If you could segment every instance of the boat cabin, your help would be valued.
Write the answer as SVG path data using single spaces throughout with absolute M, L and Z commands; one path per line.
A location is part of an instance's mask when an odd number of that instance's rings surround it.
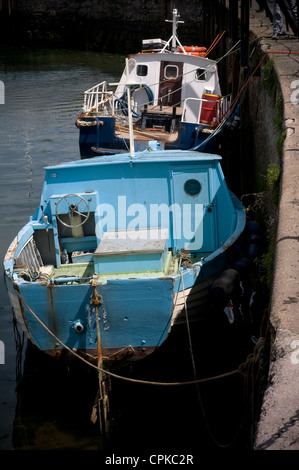
M 203 57 L 186 56 L 182 53 L 174 54 L 165 53 L 153 54 L 148 51 L 130 56 L 129 63 L 129 82 L 134 83 L 134 87 L 132 95 L 133 111 L 136 117 L 147 117 L 148 125 L 143 124 L 143 128 L 157 126 L 162 114 L 168 114 L 170 122 L 174 119 L 195 123 L 203 121 L 213 123 L 213 117 L 217 118 L 217 112 L 220 113 L 220 105 L 218 110 L 214 106 L 214 116 L 206 112 L 207 106 L 202 104 L 211 100 L 215 103 L 213 97 L 222 100 L 216 63 Z M 126 98 L 126 69 L 114 94 L 122 100 Z
M 206 140 L 227 117 L 232 95 L 223 96 L 221 91 L 216 61 L 207 58 L 208 51 L 205 47 L 193 46 L 182 46 L 175 33 L 179 15 L 173 10 L 173 34 L 168 42 L 158 39 L 144 39 L 141 52 L 130 55 L 126 60 L 126 65 L 119 81 L 115 83 L 101 82 L 84 92 L 83 111 L 75 122 L 80 131 L 80 151 L 82 159 L 96 155 L 104 155 L 129 151 L 129 128 L 128 115 L 132 113 L 136 151 L 145 150 L 148 140 L 159 140 L 165 149 L 192 149 Z M 200 151 L 217 153 L 216 147 L 209 144 Z
M 26 264 L 31 272 L 43 272 L 49 275 L 77 275 L 83 279 L 95 275 L 102 279 L 121 276 L 126 273 L 149 276 L 168 275 L 175 267 L 175 260 L 178 253 L 182 251 L 189 254 L 194 263 L 218 249 L 233 233 L 236 223 L 236 214 L 230 194 L 225 183 L 218 156 L 193 152 L 181 152 L 147 151 L 132 157 L 128 154 L 77 161 L 47 168 L 40 205 L 26 230 L 26 243 L 20 244 L 16 256 Z

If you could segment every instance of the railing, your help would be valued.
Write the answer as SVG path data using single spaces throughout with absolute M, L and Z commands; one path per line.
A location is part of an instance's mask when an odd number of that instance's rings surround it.
M 19 256 L 22 260 L 30 272 L 38 272 L 43 264 L 43 262 L 39 251 L 34 240 L 33 241 L 33 236 L 31 236 L 20 252 Z
M 231 101 L 231 94 L 224 96 L 215 101 L 202 98 L 187 98 L 184 103 L 182 117 L 182 122 L 191 122 L 200 123 L 202 120 L 202 107 L 203 103 L 212 103 L 214 110 L 211 114 L 212 118 L 211 122 L 214 126 L 220 123 L 223 117 L 226 113 L 230 105 Z M 192 115 L 193 119 L 189 116 Z M 209 110 L 212 111 L 212 109 Z
M 104 110 L 103 109 L 106 104 L 109 107 L 115 107 L 111 103 L 110 99 L 113 93 L 112 91 L 107 91 L 107 83 L 108 82 L 104 81 L 87 90 L 84 93 L 84 99 L 83 112 L 93 112 L 97 113 Z

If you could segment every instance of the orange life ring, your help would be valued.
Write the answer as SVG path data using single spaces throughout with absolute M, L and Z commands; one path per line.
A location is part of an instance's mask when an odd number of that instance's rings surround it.
M 206 52 L 187 52 L 186 54 L 191 56 L 204 57 L 206 56 Z
M 195 52 L 199 53 L 202 52 L 206 52 L 207 50 L 207 48 L 206 47 L 192 46 L 183 46 L 186 52 Z M 183 49 L 180 47 L 178 48 L 180 52 L 183 52 Z

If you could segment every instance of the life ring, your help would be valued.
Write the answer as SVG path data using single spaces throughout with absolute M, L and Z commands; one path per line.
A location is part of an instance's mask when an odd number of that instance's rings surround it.
M 179 47 L 178 48 L 178 49 L 180 52 L 184 52 L 184 49 L 187 53 L 189 52 L 198 53 L 202 53 L 207 51 L 207 49 L 206 47 L 192 46 L 183 46 L 183 48 Z
M 205 54 L 205 52 L 200 52 L 202 53 L 198 52 L 188 52 L 187 55 L 199 57 L 205 57 L 206 52 Z

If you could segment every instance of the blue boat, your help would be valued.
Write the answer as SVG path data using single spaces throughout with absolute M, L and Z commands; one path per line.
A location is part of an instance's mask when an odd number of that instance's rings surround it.
M 244 243 L 246 216 L 243 206 L 227 187 L 218 155 L 188 151 L 160 149 L 158 142 L 149 142 L 147 150 L 78 160 L 47 167 L 40 202 L 35 213 L 14 239 L 7 251 L 4 262 L 5 278 L 10 300 L 17 320 L 33 344 L 49 355 L 59 357 L 77 355 L 91 362 L 97 362 L 99 357 L 117 362 L 121 359 L 140 360 L 161 346 L 174 332 L 196 324 L 211 315 L 211 300 L 218 299 L 225 306 L 235 288 L 239 285 L 240 271 L 237 267 Z
M 164 149 L 196 149 L 201 152 L 218 153 L 220 138 L 224 124 L 231 116 L 231 94 L 223 96 L 219 81 L 217 61 L 209 59 L 208 55 L 222 37 L 217 37 L 210 48 L 195 46 L 183 46 L 177 36 L 178 23 L 183 23 L 177 10 L 174 8 L 172 20 L 172 35 L 168 41 L 157 39 L 143 39 L 141 52 L 129 55 L 128 62 L 118 83 L 112 84 L 102 81 L 84 92 L 84 99 L 82 112 L 76 120 L 76 125 L 79 129 L 79 142 L 81 159 L 101 155 L 106 155 L 129 151 L 129 133 L 128 110 L 133 113 L 135 147 L 136 151 L 146 150 L 148 140 L 159 140 Z M 127 86 L 130 82 L 130 97 L 127 96 Z

